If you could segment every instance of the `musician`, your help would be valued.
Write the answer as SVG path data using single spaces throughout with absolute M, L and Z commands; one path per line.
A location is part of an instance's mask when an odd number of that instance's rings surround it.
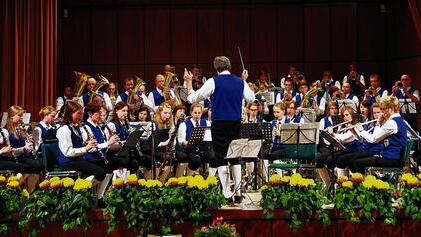
M 62 170 L 75 170 L 81 172 L 85 175 L 93 175 L 97 180 L 102 181 L 105 179 L 107 172 L 105 162 L 91 159 L 85 156 L 88 152 L 95 152 L 98 145 L 97 141 L 94 139 L 89 139 L 87 133 L 81 128 L 80 123 L 82 122 L 83 112 L 83 107 L 79 104 L 73 101 L 69 101 L 65 106 L 63 125 L 57 130 L 57 134 L 56 136 L 58 140 L 59 152 L 57 159 L 59 165 Z
M 296 103 L 292 102 L 288 102 L 290 103 L 286 103 L 286 105 L 287 115 L 282 119 L 281 123 L 289 124 L 290 123 L 304 123 L 304 119 L 301 116 L 297 115 L 296 114 L 297 107 Z
M 371 76 L 370 74 L 370 86 L 366 91 L 365 89 L 364 98 L 362 99 L 370 101 L 370 105 L 371 105 L 377 102 L 378 104 L 381 100 L 381 99 L 388 95 L 388 91 L 382 88 L 381 89 L 380 79 L 380 75 L 376 74 L 372 74 Z
M 178 165 L 176 171 L 176 177 L 181 177 L 185 171 L 187 175 L 191 175 L 193 172 L 199 168 L 200 164 L 205 163 L 210 163 L 207 161 L 214 158 L 214 153 L 211 147 L 211 134 L 209 129 L 205 130 L 205 136 L 202 143 L 196 147 L 188 147 L 188 142 L 195 127 L 210 127 L 210 122 L 205 119 L 201 118 L 203 110 L 203 106 L 199 103 L 192 103 L 190 110 L 191 118 L 186 120 L 180 124 L 177 137 L 179 149 L 177 151 L 176 156 L 178 161 Z
M 293 76 L 297 74 L 297 72 L 298 72 L 296 67 L 292 65 L 289 67 L 288 74 L 288 75 L 282 78 L 281 78 L 280 82 L 281 86 L 281 88 L 285 89 L 286 88 L 285 86 L 285 82 L 286 80 L 290 80 L 292 81 Z
M 22 119 L 24 112 L 23 108 L 13 104 L 8 110 L 8 119 L 5 128 L 0 128 L 0 145 L 2 148 L 0 151 L 0 169 L 10 169 L 23 174 L 22 180 L 24 180 L 25 186 L 28 190 L 30 192 L 34 191 L 39 180 L 39 174 L 42 169 L 41 163 L 35 159 L 34 150 L 30 135 L 25 132 L 20 125 L 22 124 Z
M 83 106 L 90 102 L 91 94 L 94 93 L 93 89 L 94 89 L 97 83 L 97 81 L 93 78 L 91 77 L 87 80 L 86 85 L 86 92 L 82 94 L 82 95 L 77 102 Z M 105 104 L 104 104 L 107 109 L 107 110 L 111 111 L 113 107 L 109 96 L 106 92 L 102 91 L 98 91 L 98 93 L 102 98 Z
M 343 86 L 345 83 L 349 83 L 349 86 L 350 84 L 352 90 L 356 96 L 359 96 L 364 94 L 365 86 L 365 81 L 364 76 L 358 73 L 356 64 L 350 64 L 349 67 L 349 74 L 345 76 L 344 76 L 342 84 Z
M 360 122 L 366 122 L 370 120 L 371 116 L 370 112 L 371 106 L 370 102 L 366 100 L 362 101 L 359 108 L 361 117 L 362 117 L 362 121 Z
M 63 90 L 63 96 L 59 97 L 57 97 L 56 102 L 56 111 L 60 111 L 60 110 L 66 103 L 68 101 L 73 99 L 73 95 L 72 88 L 71 86 L 65 86 Z
M 382 142 L 383 144 L 379 156 L 369 156 L 352 161 L 349 165 L 352 171 L 355 172 L 365 173 L 365 167 L 394 167 L 398 168 L 403 166 L 401 158 L 407 142 L 407 126 L 403 119 L 399 113 L 399 102 L 397 98 L 387 96 L 381 101 L 380 105 L 383 115 L 380 123 L 383 124 L 378 132 L 371 134 L 358 126 L 354 127 L 357 134 L 369 142 L 374 143 Z
M 325 92 L 328 92 L 329 90 L 332 86 L 336 86 L 339 89 L 341 89 L 341 85 L 339 81 L 335 81 L 333 78 L 333 75 L 331 71 L 329 70 L 327 70 L 322 73 L 322 78 L 321 80 L 317 80 L 316 83 L 320 85 Z
M 56 115 L 56 110 L 51 106 L 47 106 L 42 108 L 39 112 L 39 116 L 40 116 L 42 120 L 39 123 L 34 129 L 32 135 L 32 136 L 34 140 L 34 147 L 37 152 L 39 148 L 43 141 L 50 140 L 55 140 L 56 138 L 57 127 L 54 123 Z
M 212 135 L 213 147 L 216 157 L 214 161 L 210 162 L 210 167 L 218 169 L 219 178 L 222 184 L 223 195 L 227 198 L 231 198 L 232 195 L 229 189 L 229 180 L 227 162 L 224 158 L 227 153 L 229 145 L 233 139 L 238 138 L 240 134 L 242 107 L 242 103 L 243 97 L 247 102 L 251 102 L 255 100 L 254 94 L 247 84 L 246 79 L 249 77 L 247 71 L 243 71 L 242 78 L 236 77 L 230 73 L 231 67 L 231 62 L 226 56 L 219 56 L 214 59 L 213 65 L 219 75 L 209 78 L 202 87 L 198 91 L 193 91 L 192 84 L 192 75 L 185 70 L 185 79 L 187 82 L 187 87 L 189 92 L 188 101 L 191 103 L 196 103 L 210 97 L 212 102 L 212 127 L 211 131 Z M 234 198 L 236 202 L 241 202 L 242 198 L 240 189 L 241 183 L 241 166 L 238 161 L 229 161 L 233 166 L 233 174 L 235 186 L 235 194 Z
M 182 104 L 180 105 L 175 106 L 173 110 L 174 124 L 178 124 L 176 123 L 180 120 L 184 120 L 185 114 L 186 116 L 187 108 L 183 105 Z
M 117 97 L 118 97 L 117 93 L 116 84 L 113 82 L 111 82 L 108 86 L 107 92 L 110 98 L 111 103 L 113 107 L 116 103 Z
M 173 74 L 173 76 L 172 80 L 170 84 L 171 89 L 172 88 L 176 85 L 175 84 L 179 82 L 179 81 L 175 73 L 175 66 L 169 65 L 165 65 L 163 69 L 163 76 L 166 77 L 170 75 L 171 74 Z
M 276 96 L 276 102 L 285 102 L 293 99 L 296 95 L 296 93 L 294 89 L 293 88 L 293 81 L 290 79 L 286 79 L 284 82 L 284 87 L 285 85 L 284 91 L 279 92 Z
M 148 98 L 150 102 L 151 100 L 152 109 L 153 107 L 155 111 L 163 102 L 165 102 L 171 105 L 173 104 L 171 98 L 174 98 L 175 95 L 172 89 L 164 85 L 165 81 L 165 77 L 161 74 L 159 74 L 155 76 L 155 84 L 156 88 L 152 91 L 149 93 Z M 166 101 L 165 94 L 168 94 L 167 99 Z
M 278 164 L 276 163 L 281 163 L 281 159 L 285 156 L 285 150 L 282 144 L 280 144 L 280 130 L 281 124 L 283 124 L 285 120 L 285 114 L 286 106 L 283 102 L 279 102 L 274 105 L 273 110 L 274 115 L 275 119 L 271 121 L 271 125 L 273 140 L 273 144 L 270 155 L 269 159 L 273 160 L 273 163 Z M 282 175 L 282 170 L 278 169 L 276 171 L 277 173 Z M 266 166 L 263 171 L 268 170 Z M 264 174 L 265 178 L 268 174 Z
M 316 108 L 312 108 L 315 110 L 317 118 L 316 121 L 320 121 L 321 117 L 325 114 L 326 105 L 326 101 L 325 96 L 327 96 L 324 91 L 318 91 L 314 96 L 309 98 L 308 104 L 307 107 L 311 107 L 313 105 L 313 101 L 316 101 L 317 106 Z M 318 85 L 317 83 L 313 83 L 312 85 L 312 89 L 318 87 Z M 326 94 L 328 94 L 327 92 Z
M 326 116 L 322 118 L 319 122 L 319 126 L 320 130 L 324 130 L 331 126 L 333 126 L 333 122 L 332 117 L 338 113 L 338 107 L 336 103 L 332 101 L 330 101 L 327 105 L 327 112 Z
M 149 112 L 149 108 L 145 106 L 141 106 L 138 113 L 137 120 L 139 122 L 150 122 L 151 120 L 151 116 Z
M 258 108 L 262 106 L 257 101 L 253 101 L 255 102 L 248 103 L 246 109 L 247 107 L 247 118 L 246 123 L 260 123 L 258 124 L 265 122 L 262 116 L 261 117 L 262 113 L 261 108 Z
M 193 64 L 190 68 L 191 71 L 193 75 L 193 89 L 196 90 L 200 89 L 206 81 L 206 77 L 204 76 L 202 76 L 202 71 L 199 65 L 195 64 Z M 186 87 L 186 83 L 184 83 L 184 87 Z
M 342 87 L 345 99 L 347 99 L 353 101 L 358 108 L 359 102 L 359 100 L 357 96 L 353 94 L 353 90 L 351 84 L 346 82 L 346 83 L 343 84 L 343 87 Z
M 308 85 L 304 83 L 302 85 L 301 83 L 298 90 L 298 94 L 297 92 L 296 94 L 292 99 L 297 106 L 298 107 L 300 107 L 302 100 L 307 92 L 308 92 Z
M 116 103 L 122 101 L 127 103 L 130 95 L 135 85 L 134 84 L 134 79 L 131 77 L 126 77 L 123 83 L 123 87 L 125 91 L 118 96 L 116 100 Z M 145 87 L 146 86 L 142 85 L 137 93 L 133 95 L 133 99 L 136 101 L 142 100 L 144 105 L 145 105 L 151 108 L 154 108 L 154 106 L 145 93 Z M 128 104 L 129 109 L 133 112 L 136 108 L 137 107 L 133 104 Z
M 409 103 L 414 102 L 416 105 L 420 103 L 419 91 L 415 89 L 412 85 L 412 77 L 407 74 L 403 74 L 400 79 L 400 82 L 397 82 L 392 88 L 392 95 L 396 96 L 396 97 L 400 103 L 400 112 L 402 113 L 403 117 L 413 128 L 417 128 L 417 112 L 416 107 Z

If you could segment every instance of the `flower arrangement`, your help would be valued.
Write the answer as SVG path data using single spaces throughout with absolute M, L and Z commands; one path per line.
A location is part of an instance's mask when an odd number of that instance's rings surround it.
M 39 190 L 35 191 L 26 202 L 20 214 L 21 214 L 22 218 L 19 224 L 22 229 L 27 229 L 29 228 L 28 224 L 31 219 L 37 219 L 38 226 L 30 231 L 32 236 L 36 235 L 38 231 L 46 226 L 46 225 L 55 221 L 61 221 L 64 230 L 71 230 L 81 226 L 86 230 L 89 226 L 89 221 L 87 217 L 87 211 L 93 207 L 94 199 L 94 194 L 92 188 L 92 182 L 87 180 L 81 179 L 74 180 L 68 177 L 61 179 L 57 177 L 54 177 L 48 180 L 45 180 L 39 184 Z
M 384 219 L 384 223 L 393 225 L 396 223 L 396 219 L 395 215 L 396 211 L 392 206 L 394 193 L 394 187 L 388 183 L 378 179 L 371 175 L 364 176 L 359 173 L 354 173 L 350 179 L 344 176 L 340 176 L 336 181 L 338 185 L 334 199 L 333 199 L 335 206 L 341 215 L 344 216 L 346 220 L 356 222 L 364 221 L 373 222 L 376 221 L 372 213 L 377 212 Z M 360 212 L 355 212 L 357 208 Z
M 19 181 L 16 176 L 11 176 L 7 180 L 5 176 L 0 175 L 0 219 L 7 221 L 13 220 L 12 213 L 16 213 L 20 211 L 23 201 L 29 197 L 29 192 L 25 189 L 21 189 Z M 6 223 L 0 223 L 0 234 L 8 232 L 8 228 Z
M 223 218 L 221 217 L 217 217 L 210 226 L 206 227 L 202 227 L 201 229 L 195 231 L 195 237 L 238 237 L 240 236 L 236 231 L 235 225 L 231 225 L 223 222 Z
M 421 173 L 416 176 L 410 173 L 406 173 L 400 178 L 401 186 L 401 193 L 402 197 L 401 200 L 401 204 L 404 209 L 405 213 L 409 216 L 414 220 L 421 221 L 421 208 L 420 210 L 421 204 Z
M 298 173 L 291 176 L 280 176 L 278 173 L 270 177 L 268 185 L 263 186 L 261 189 L 262 194 L 261 205 L 264 213 L 270 218 L 273 216 L 273 211 L 276 209 L 285 209 L 285 215 L 291 218 L 290 227 L 293 228 L 298 228 L 306 222 L 309 222 L 314 215 L 325 224 L 331 223 L 328 213 L 320 207 L 327 202 L 327 193 L 320 183 L 316 184 L 313 179 L 308 179 L 304 178 Z
M 200 221 L 210 217 L 210 211 L 221 206 L 225 199 L 217 187 L 217 181 L 215 177 L 209 177 L 206 179 L 199 175 L 192 177 L 171 178 L 164 184 L 157 180 L 151 180 L 139 179 L 133 174 L 128 177 L 126 184 L 122 179 L 116 179 L 113 183 L 114 188 L 107 192 L 103 199 L 106 206 L 104 214 L 110 216 L 109 223 L 108 232 L 112 232 L 116 225 L 118 216 L 122 214 L 127 221 L 129 228 L 133 228 L 142 236 L 153 230 L 153 220 L 158 220 L 160 225 L 160 233 L 165 234 L 171 232 L 171 225 L 183 222 L 186 216 L 192 220 L 196 221 Z

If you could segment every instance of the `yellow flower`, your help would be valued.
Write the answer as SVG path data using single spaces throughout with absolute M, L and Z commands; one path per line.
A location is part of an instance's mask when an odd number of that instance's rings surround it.
M 372 188 L 374 184 L 374 180 L 368 180 L 363 182 L 362 183 L 363 187 L 367 188 L 365 189 L 370 189 Z
M 364 181 L 364 177 L 363 176 L 361 173 L 353 173 L 352 178 L 351 176 L 351 181 L 355 182 L 356 183 L 360 183 Z
M 299 179 L 297 184 L 299 185 L 297 186 L 303 187 L 307 187 L 315 184 L 313 179 Z
M 376 180 L 376 177 L 372 175 L 367 175 L 365 178 L 365 180 Z
M 146 186 L 147 182 L 145 179 L 139 179 L 138 182 L 139 185 L 142 186 Z
M 348 181 L 348 177 L 346 176 L 340 176 L 338 177 L 336 182 L 339 184 L 341 184 L 345 182 L 346 181 Z
M 29 197 L 29 191 L 28 193 L 27 189 L 23 189 L 22 192 L 22 196 L 26 199 L 30 198 Z
M 56 179 L 52 181 L 50 181 L 50 186 L 52 189 L 56 189 L 61 187 L 62 185 L 62 183 L 60 179 Z
M 281 178 L 281 182 L 286 184 L 290 182 L 290 178 L 292 177 L 288 176 L 284 176 Z
M 136 174 L 130 174 L 127 179 L 127 183 L 132 186 L 136 186 L 138 183 L 138 179 Z
M 123 186 L 124 184 L 124 180 L 121 178 L 116 178 L 113 182 L 112 184 L 114 188 L 119 188 Z
M 50 181 L 49 180 L 45 180 L 39 184 L 40 189 L 43 190 L 49 187 L 50 185 Z
M 60 180 L 60 178 L 58 177 L 52 177 L 52 178 L 48 180 L 51 182 L 52 182 L 56 180 Z
M 178 183 L 178 178 L 175 178 L 173 177 L 171 178 L 167 181 L 166 186 L 176 186 Z
M 342 187 L 345 188 L 349 189 L 352 188 L 353 188 L 353 184 L 352 181 L 346 181 L 342 183 Z
M 417 187 L 419 185 L 419 181 L 417 177 L 415 176 L 412 177 L 407 180 L 407 182 L 408 186 L 413 187 Z
M 0 184 L 2 184 L 6 183 L 6 177 L 2 175 L 0 175 Z
M 388 183 L 381 180 L 374 180 L 373 182 L 373 186 L 377 189 L 384 189 L 386 190 L 390 188 L 389 184 Z
M 74 181 L 72 178 L 67 177 L 63 179 L 62 180 L 63 186 L 66 188 L 73 187 L 75 182 Z
M 281 182 L 281 177 L 282 179 L 281 175 L 277 174 L 275 174 L 271 176 L 269 180 L 269 184 L 272 185 L 279 185 Z
M 264 185 L 260 188 L 260 190 L 262 193 L 266 191 L 269 187 L 270 186 Z
M 205 180 L 203 181 L 198 181 L 197 188 L 201 190 L 206 189 L 210 186 L 208 184 Z
M 187 186 L 190 188 L 196 188 L 198 186 L 198 182 L 200 181 L 193 179 L 192 179 L 187 182 Z
M 15 181 L 19 181 L 18 177 L 14 176 L 10 176 L 8 179 L 8 182 Z
M 216 186 L 218 185 L 218 181 L 216 177 L 214 176 L 207 176 L 209 177 L 205 180 L 208 182 L 209 186 Z
M 401 182 L 407 183 L 408 180 L 414 176 L 410 173 L 404 173 L 406 174 L 402 175 L 401 180 L 400 178 Z
M 298 182 L 302 182 L 301 179 L 302 181 L 302 176 L 298 173 L 294 174 L 291 177 L 289 182 L 290 186 L 296 186 L 300 183 Z
M 419 177 L 417 178 L 421 180 L 421 173 L 419 173 L 417 177 Z
M 149 188 L 154 187 L 162 187 L 162 182 L 161 182 L 158 180 L 147 180 L 145 186 Z
M 18 181 L 12 181 L 8 182 L 7 186 L 11 188 L 18 188 L 20 184 L 19 183 Z
M 84 179 L 77 179 L 75 183 L 73 188 L 75 191 L 79 191 L 84 189 L 88 189 L 92 188 L 92 182 Z

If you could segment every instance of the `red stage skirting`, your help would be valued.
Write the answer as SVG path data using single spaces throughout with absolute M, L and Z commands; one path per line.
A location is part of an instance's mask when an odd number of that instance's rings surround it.
M 278 211 L 272 219 L 266 219 L 262 212 L 257 210 L 225 210 L 219 210 L 213 215 L 216 217 L 222 216 L 225 221 L 236 225 L 239 232 L 243 237 L 251 237 L 262 236 L 266 237 L 275 236 L 326 236 L 330 237 L 341 236 L 372 236 L 387 237 L 394 236 L 399 237 L 420 236 L 421 232 L 421 222 L 415 222 L 402 215 L 398 219 L 396 226 L 392 226 L 384 225 L 381 220 L 373 224 L 363 223 L 351 223 L 337 217 L 335 213 L 332 213 L 332 224 L 328 226 L 324 226 L 319 222 L 315 221 L 307 224 L 295 231 L 288 227 L 288 219 L 282 216 L 283 211 Z M 75 231 L 67 232 L 63 231 L 59 223 L 55 223 L 49 226 L 37 236 L 83 237 L 112 236 L 116 237 L 121 236 L 127 237 L 136 236 L 134 232 L 127 229 L 127 225 L 123 222 L 117 226 L 116 230 L 108 236 L 106 232 L 107 223 L 103 216 L 101 211 L 90 212 L 93 224 L 86 234 L 81 231 Z M 174 228 L 174 234 L 182 234 L 183 237 L 193 237 L 194 229 L 201 227 L 194 226 L 188 222 Z M 9 226 L 10 231 L 6 236 L 20 237 L 27 236 L 27 233 L 22 233 L 18 230 L 17 223 L 11 223 Z M 202 223 L 202 225 L 207 225 L 207 223 Z

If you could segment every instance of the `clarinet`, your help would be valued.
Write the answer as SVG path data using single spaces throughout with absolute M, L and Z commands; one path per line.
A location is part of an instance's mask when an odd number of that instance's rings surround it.
M 0 128 L 0 134 L 3 138 L 4 143 L 6 143 L 5 147 L 6 146 L 10 145 L 10 142 L 8 136 L 7 138 L 3 132 L 2 128 Z M 13 153 L 11 154 L 13 158 L 14 158 L 16 163 L 18 163 L 18 159 L 17 157 L 13 155 Z
M 100 155 L 100 157 L 104 162 L 106 164 L 110 163 L 109 162 L 102 152 L 98 147 L 95 147 L 97 153 L 98 152 Z M 88 137 L 88 138 L 87 142 L 88 141 L 92 139 L 95 139 L 95 136 L 90 132 L 89 131 L 83 124 L 82 127 L 85 131 Z

